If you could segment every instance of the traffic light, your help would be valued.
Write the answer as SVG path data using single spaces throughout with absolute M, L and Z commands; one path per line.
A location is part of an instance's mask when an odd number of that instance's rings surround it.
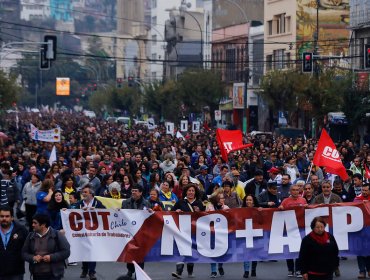
M 133 87 L 134 85 L 134 78 L 131 76 L 129 76 L 128 79 L 128 85 L 129 87 Z
M 57 37 L 53 35 L 47 35 L 45 36 L 44 37 L 44 42 L 43 46 L 44 52 L 44 59 L 47 60 L 54 60 L 56 59 Z
M 123 80 L 122 78 L 117 78 L 116 81 L 117 88 L 122 88 Z
M 97 91 L 97 84 L 95 82 L 93 85 L 93 91 Z
M 304 52 L 302 56 L 302 72 L 307 73 L 311 73 L 313 70 L 313 54 L 309 52 Z
M 364 54 L 364 60 L 365 60 L 364 62 L 365 68 L 370 68 L 370 45 L 365 45 Z

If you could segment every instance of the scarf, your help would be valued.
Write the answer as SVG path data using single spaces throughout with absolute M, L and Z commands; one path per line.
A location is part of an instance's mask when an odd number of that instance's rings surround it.
M 171 199 L 172 193 L 170 192 L 164 193 L 161 189 L 161 193 L 166 197 L 166 199 L 170 200 Z
M 117 195 L 113 195 L 110 191 L 111 198 L 114 199 L 121 199 L 121 196 L 119 192 Z
M 325 231 L 322 235 L 319 235 L 317 234 L 313 231 L 311 231 L 311 233 L 309 235 L 311 238 L 321 245 L 324 245 L 329 243 L 330 241 L 330 237 L 328 233 L 328 232 Z

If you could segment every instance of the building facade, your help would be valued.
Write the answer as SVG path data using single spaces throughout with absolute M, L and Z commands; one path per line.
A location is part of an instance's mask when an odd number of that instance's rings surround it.
M 222 79 L 225 83 L 228 94 L 228 98 L 221 101 L 220 105 L 220 109 L 222 112 L 222 125 L 234 125 L 236 128 L 243 129 L 243 119 L 246 113 L 245 107 L 246 98 L 245 91 L 249 81 L 248 60 L 249 62 L 248 49 L 249 22 L 243 24 L 235 25 L 218 29 L 213 29 L 212 40 L 212 69 L 220 74 Z

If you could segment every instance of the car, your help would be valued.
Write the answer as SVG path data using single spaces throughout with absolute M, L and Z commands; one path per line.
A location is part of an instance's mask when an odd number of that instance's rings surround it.
M 281 128 L 276 128 L 274 132 L 276 137 L 282 136 L 288 138 L 296 139 L 297 138 L 304 138 L 305 136 L 304 130 L 303 129 L 288 127 L 279 127 Z
M 84 115 L 90 118 L 96 118 L 96 116 L 95 112 L 87 110 L 84 110 L 83 113 Z
M 116 122 L 119 123 L 125 124 L 123 125 L 126 127 L 130 127 L 131 123 L 131 121 L 129 117 L 117 117 L 117 118 Z
M 117 122 L 117 118 L 115 117 L 107 117 L 106 120 L 107 122 L 112 123 L 116 123 Z

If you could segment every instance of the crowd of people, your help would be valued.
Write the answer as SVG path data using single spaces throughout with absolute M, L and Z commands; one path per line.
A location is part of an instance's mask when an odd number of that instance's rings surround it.
M 228 162 L 223 160 L 216 139 L 214 130 L 202 129 L 200 133 L 187 133 L 181 138 L 166 134 L 165 128 L 159 125 L 152 131 L 143 126 L 126 127 L 122 125 L 63 112 L 51 114 L 20 113 L 18 122 L 10 115 L 5 118 L 5 128 L 8 138 L 3 140 L 0 149 L 0 206 L 1 240 L 0 259 L 9 264 L 20 266 L 24 260 L 29 262 L 34 279 L 60 279 L 63 275 L 60 261 L 68 259 L 69 251 L 63 232 L 60 211 L 69 208 L 77 209 L 106 208 L 96 196 L 123 200 L 121 208 L 160 211 L 168 210 L 180 212 L 210 211 L 244 207 L 253 207 L 285 209 L 295 206 L 305 206 L 309 204 L 326 204 L 369 200 L 370 150 L 368 142 L 361 146 L 348 140 L 338 143 L 337 148 L 349 176 L 346 181 L 325 172 L 325 168 L 315 166 L 312 162 L 318 139 L 294 139 L 245 136 L 244 141 L 253 144 L 251 148 L 229 153 Z M 306 279 L 331 279 L 333 275 L 340 276 L 339 262 L 333 261 L 329 271 L 318 268 L 314 273 L 308 268 L 307 253 L 302 251 L 298 260 L 291 259 L 287 260 L 288 277 L 302 277 Z M 55 144 L 57 150 L 57 160 L 50 165 L 48 161 L 54 144 L 32 140 L 29 135 L 31 123 L 40 129 L 49 129 L 58 126 L 62 129 L 62 140 Z M 370 276 L 370 256 L 357 256 L 360 280 Z M 81 278 L 96 279 L 96 262 L 83 262 Z M 19 243 L 24 242 L 22 253 L 18 252 L 22 244 L 13 245 L 18 254 L 8 258 L 9 239 L 16 229 Z M 23 279 L 24 270 L 14 270 L 10 269 L 0 270 L 0 279 Z M 48 259 L 51 244 L 41 242 L 45 236 L 54 242 L 59 242 L 60 258 Z M 256 277 L 257 262 L 244 262 L 244 278 Z M 212 263 L 210 277 L 214 278 L 218 275 L 224 275 L 222 263 Z M 12 208 L 16 211 L 14 216 L 21 220 L 23 215 L 31 235 L 26 236 L 27 229 L 14 222 Z M 318 235 L 323 235 L 322 226 L 325 221 L 313 221 L 312 230 Z M 181 278 L 186 264 L 178 263 L 172 277 Z M 193 277 L 194 263 L 186 263 L 188 277 Z M 132 277 L 135 271 L 133 264 L 127 264 L 127 277 Z M 301 243 L 310 249 L 310 240 Z M 331 235 L 325 235 L 325 241 L 333 240 Z M 313 240 L 323 240 L 313 235 Z

